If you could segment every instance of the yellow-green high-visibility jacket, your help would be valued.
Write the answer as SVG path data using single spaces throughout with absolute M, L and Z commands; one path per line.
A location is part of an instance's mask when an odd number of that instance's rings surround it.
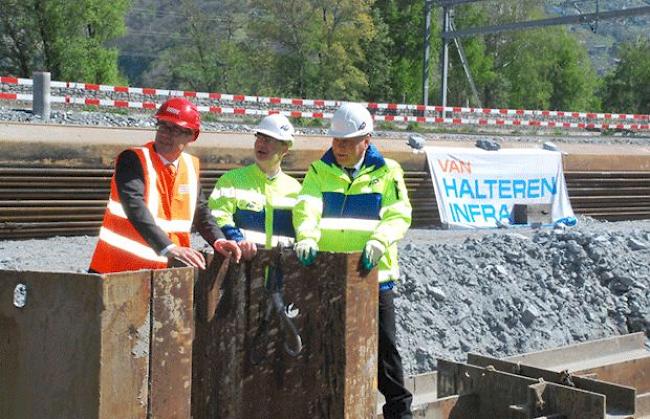
M 275 246 L 278 242 L 289 243 L 293 242 L 295 235 L 292 223 L 291 214 L 301 187 L 297 180 L 282 172 L 270 180 L 266 175 L 255 163 L 248 166 L 229 171 L 219 178 L 209 198 L 209 205 L 212 214 L 227 239 L 237 241 L 248 240 L 269 248 Z
M 383 290 L 385 284 L 390 288 L 399 275 L 397 252 L 397 243 L 405 234 L 411 223 L 411 205 L 409 201 L 401 167 L 397 162 L 383 157 L 372 143 L 367 150 L 361 167 L 355 178 L 351 180 L 347 173 L 337 165 L 332 150 L 328 150 L 320 160 L 312 163 L 303 182 L 303 186 L 293 213 L 293 222 L 296 232 L 296 240 L 312 239 L 316 241 L 321 251 L 343 252 L 362 251 L 367 241 L 373 239 L 383 243 L 387 250 L 378 265 L 379 281 Z

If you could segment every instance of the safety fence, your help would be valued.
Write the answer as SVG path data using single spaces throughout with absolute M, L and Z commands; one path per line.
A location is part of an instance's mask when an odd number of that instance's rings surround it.
M 180 96 L 188 98 L 196 103 L 200 112 L 214 114 L 240 116 L 262 116 L 279 112 L 292 118 L 330 119 L 336 109 L 343 101 L 256 96 L 133 87 L 57 81 L 50 81 L 50 99 L 51 104 L 66 106 L 89 106 L 154 111 L 167 97 Z M 502 127 L 509 129 L 527 128 L 540 129 L 615 131 L 629 132 L 650 131 L 650 115 L 594 112 L 578 112 L 564 111 L 431 106 L 408 104 L 362 102 L 373 114 L 375 121 L 437 125 Z M 34 98 L 32 79 L 9 77 L 0 77 L 0 100 L 32 102 Z

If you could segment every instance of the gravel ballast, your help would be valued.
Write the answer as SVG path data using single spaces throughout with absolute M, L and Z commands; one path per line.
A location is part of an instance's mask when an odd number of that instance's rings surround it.
M 435 370 L 437 357 L 462 361 L 469 351 L 498 357 L 539 350 L 616 335 L 650 330 L 650 221 L 607 223 L 581 218 L 578 226 L 565 230 L 534 230 L 521 229 L 466 231 L 428 230 L 411 230 L 399 244 L 402 280 L 397 289 L 398 332 L 406 373 L 410 375 Z M 67 237 L 58 237 L 42 240 L 0 241 L 0 269 L 85 272 L 96 241 L 95 237 Z

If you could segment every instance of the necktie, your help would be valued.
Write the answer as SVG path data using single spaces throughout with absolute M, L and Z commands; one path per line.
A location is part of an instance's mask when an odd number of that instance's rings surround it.
M 355 168 L 345 168 L 345 169 L 348 174 L 350 179 L 353 179 L 353 175 L 355 171 Z
M 169 173 L 172 177 L 175 177 L 176 175 L 177 170 L 174 164 L 170 163 L 166 165 L 166 167 Z

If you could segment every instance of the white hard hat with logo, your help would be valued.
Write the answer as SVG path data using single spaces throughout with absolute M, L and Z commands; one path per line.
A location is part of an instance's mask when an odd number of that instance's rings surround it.
M 334 113 L 328 134 L 333 137 L 342 139 L 353 138 L 364 136 L 373 132 L 373 120 L 371 115 L 365 107 L 357 103 L 345 103 Z
M 295 130 L 288 118 L 280 114 L 274 114 L 265 117 L 256 128 L 256 133 L 260 133 L 278 140 L 293 143 Z

